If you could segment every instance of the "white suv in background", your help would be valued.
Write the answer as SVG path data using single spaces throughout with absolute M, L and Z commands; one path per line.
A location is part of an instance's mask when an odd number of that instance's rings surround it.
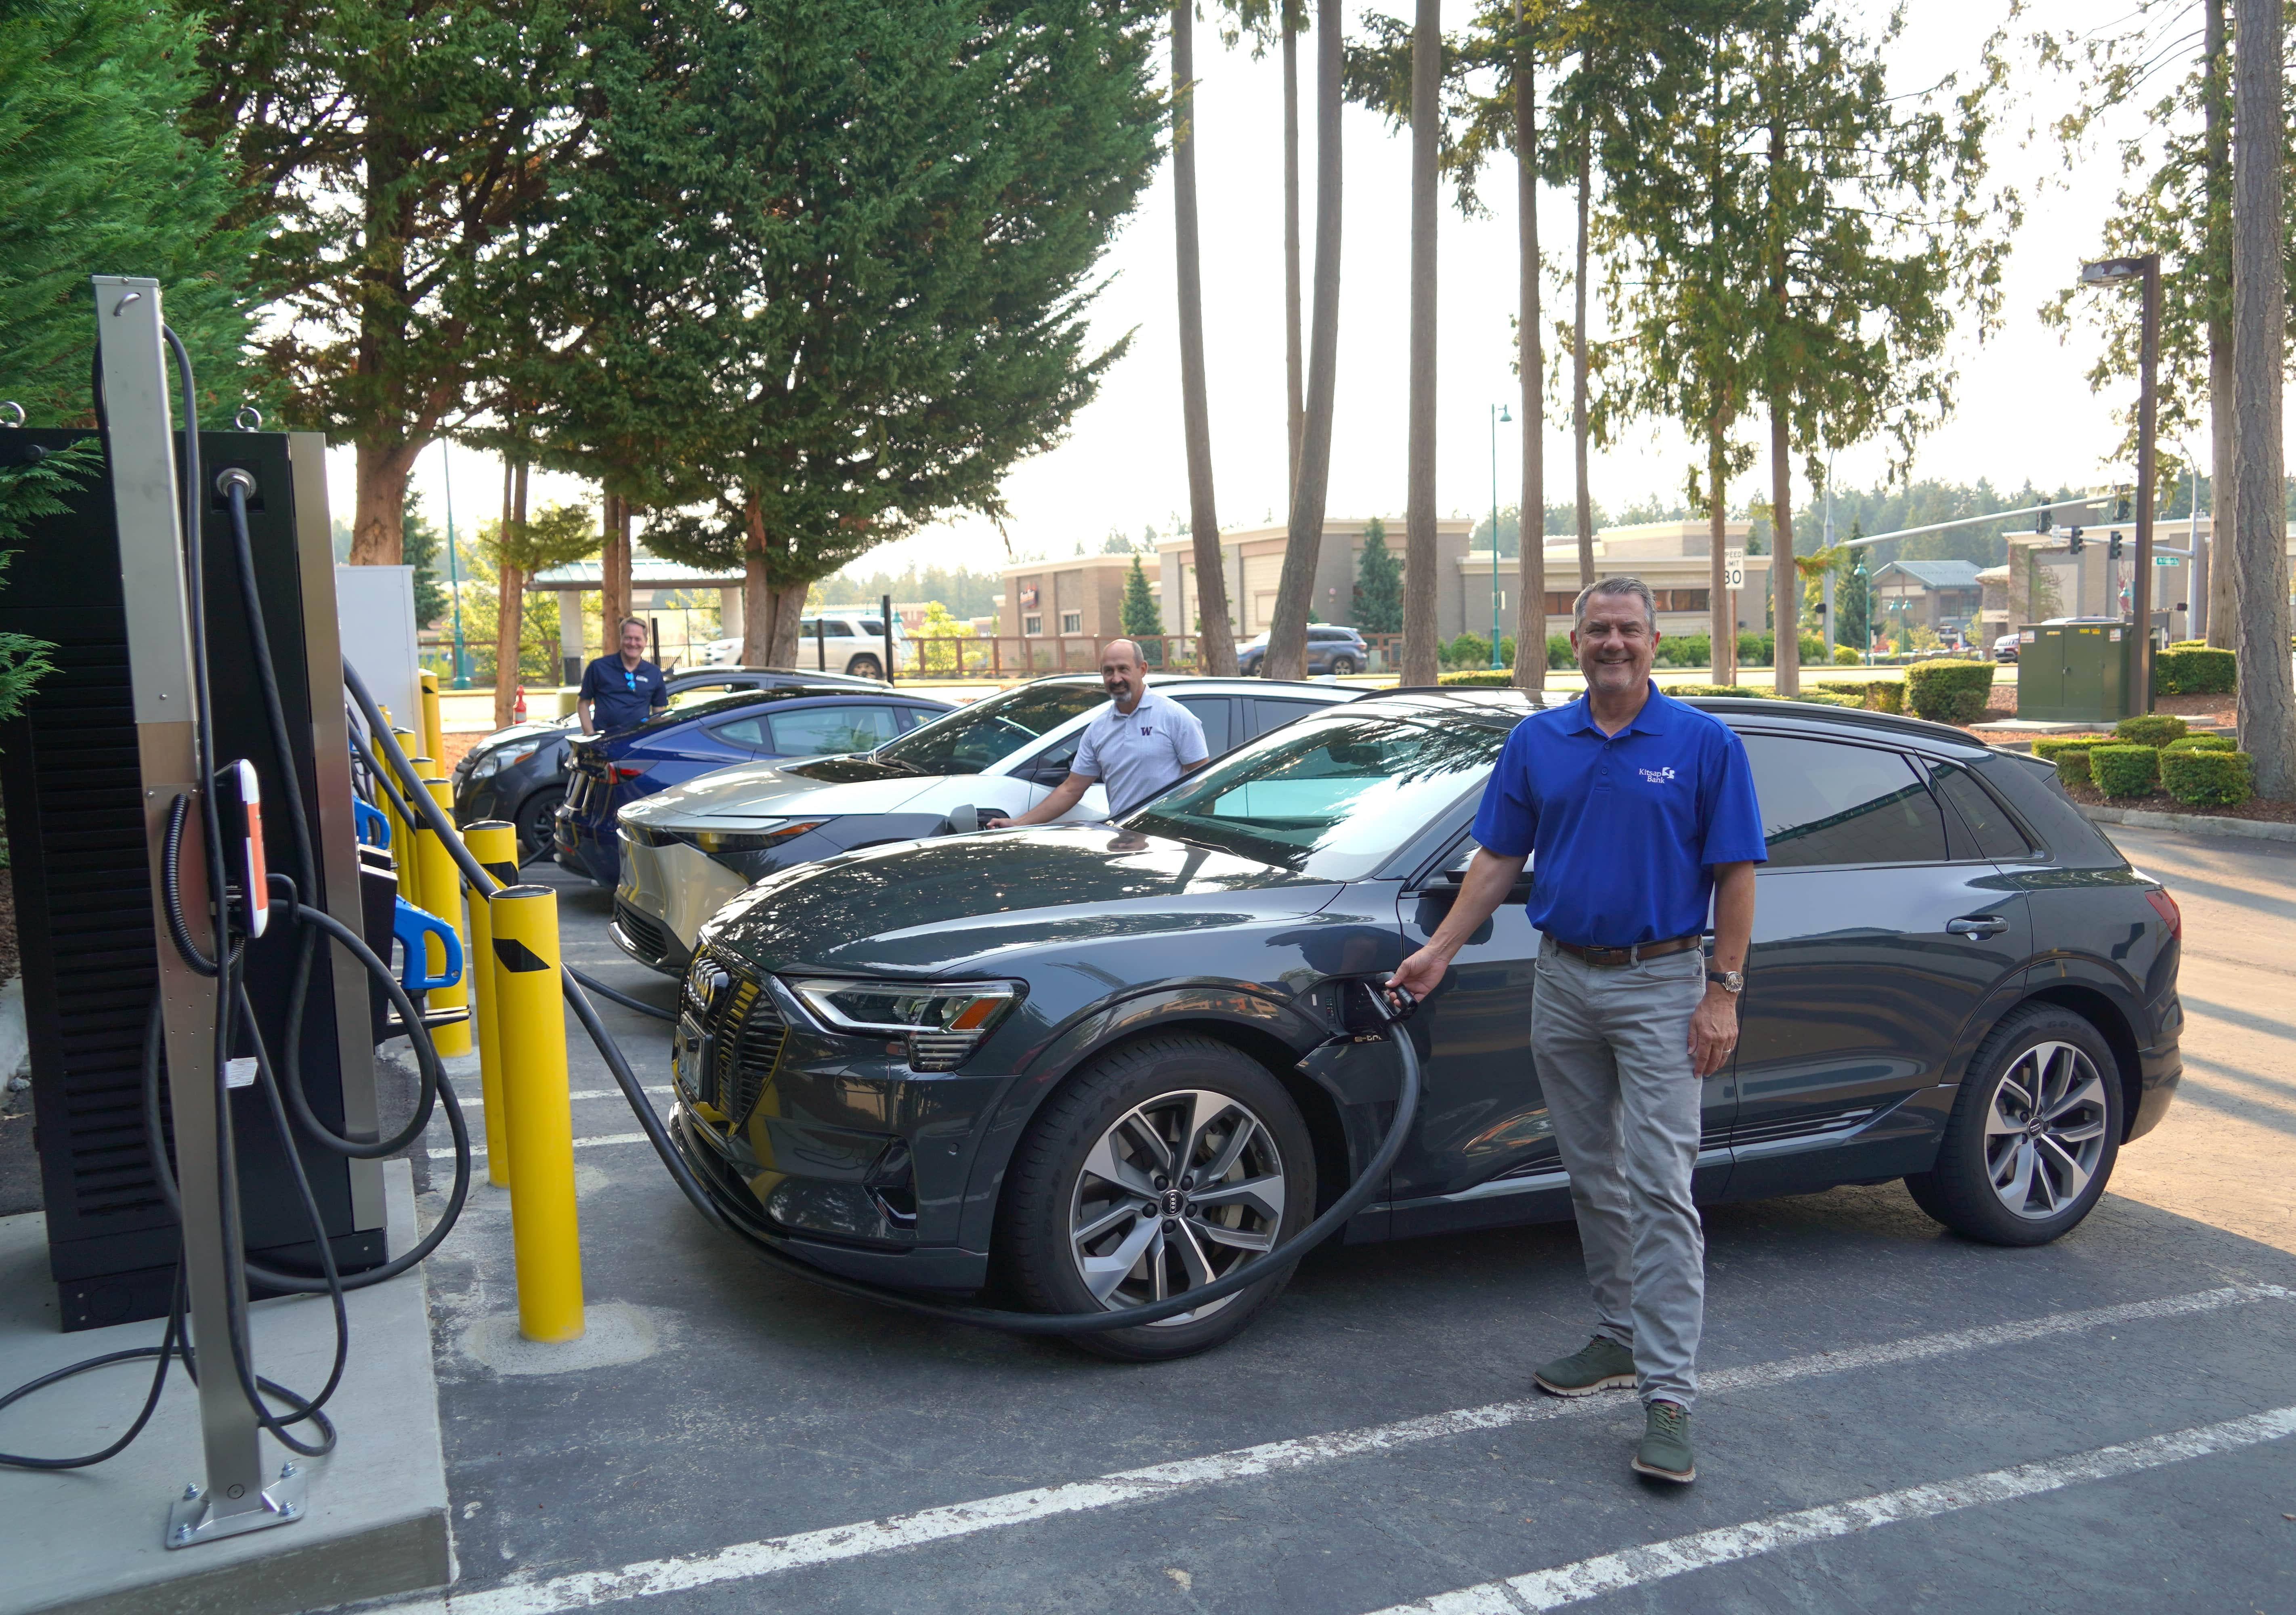
M 873 609 L 860 608 L 849 610 L 832 609 L 801 619 L 800 641 L 791 664 L 795 669 L 832 672 L 873 679 L 884 678 L 884 626 L 882 615 Z M 739 637 L 709 642 L 699 648 L 695 660 L 703 666 L 738 661 L 742 641 Z M 904 626 L 897 616 L 892 624 L 895 671 L 914 668 L 916 660 Z

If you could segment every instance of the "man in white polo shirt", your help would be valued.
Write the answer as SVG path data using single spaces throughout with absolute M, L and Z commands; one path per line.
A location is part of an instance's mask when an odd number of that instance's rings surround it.
M 986 820 L 986 829 L 1036 824 L 1052 822 L 1071 809 L 1094 783 L 1103 783 L 1111 819 L 1129 812 L 1208 761 L 1208 747 L 1201 722 L 1186 708 L 1150 689 L 1141 647 L 1128 639 L 1116 639 L 1103 650 L 1101 672 L 1112 702 L 1094 714 L 1083 731 L 1070 775 L 1040 802 L 1018 816 Z

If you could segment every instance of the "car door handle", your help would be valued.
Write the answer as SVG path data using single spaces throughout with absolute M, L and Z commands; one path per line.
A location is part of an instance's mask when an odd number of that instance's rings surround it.
M 2000 916 L 1981 914 L 1957 918 L 1948 921 L 1945 928 L 1948 933 L 1974 939 L 1998 936 L 2009 929 L 2009 922 Z

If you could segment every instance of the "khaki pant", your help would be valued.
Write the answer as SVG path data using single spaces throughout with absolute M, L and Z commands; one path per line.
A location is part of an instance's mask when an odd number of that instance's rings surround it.
M 1689 1019 L 1705 991 L 1703 951 L 1694 947 L 1631 966 L 1602 969 L 1562 952 L 1549 940 L 1541 947 L 1534 999 L 1531 1047 L 1570 1190 L 1597 1316 L 1596 1332 L 1634 1351 L 1642 1400 L 1668 1399 L 1689 1409 L 1696 1398 L 1695 1357 L 1702 1323 L 1704 1239 L 1691 1186 L 1701 1136 L 1702 1082 L 1693 1075 L 1688 1045 Z

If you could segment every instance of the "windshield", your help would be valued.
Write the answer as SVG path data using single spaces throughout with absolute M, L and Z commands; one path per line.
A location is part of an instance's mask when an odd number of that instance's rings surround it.
M 1051 730 L 1109 701 L 1105 691 L 1094 685 L 1028 685 L 986 699 L 930 722 L 868 754 L 873 758 L 909 768 L 922 775 L 974 775 L 998 763 Z
M 1512 728 L 1504 721 L 1339 713 L 1301 719 L 1212 765 L 1128 817 L 1126 826 L 1210 847 L 1320 879 L 1351 881 L 1369 875 L 1434 816 L 1488 775 Z

